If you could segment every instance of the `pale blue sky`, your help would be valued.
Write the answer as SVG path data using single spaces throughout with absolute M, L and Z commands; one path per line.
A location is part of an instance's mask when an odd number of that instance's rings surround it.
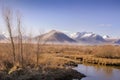
M 22 14 L 23 25 L 25 28 L 26 29 L 32 30 L 32 31 L 35 35 L 39 29 L 46 31 L 53 29 L 55 29 L 67 32 L 67 31 L 71 33 L 74 32 L 81 32 L 85 31 L 90 32 L 94 32 L 98 34 L 105 35 L 103 34 L 109 35 L 115 37 L 120 37 L 120 0 L 0 0 L 0 10 L 2 10 L 3 5 L 5 7 L 7 6 L 14 10 L 14 11 L 19 10 Z M 0 27 L 1 29 L 4 27 L 3 24 L 1 11 L 0 12 Z M 3 28 L 2 32 L 4 30 Z

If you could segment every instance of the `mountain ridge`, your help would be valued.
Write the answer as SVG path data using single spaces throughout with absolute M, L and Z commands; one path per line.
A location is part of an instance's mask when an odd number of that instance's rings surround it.
M 31 39 L 35 41 L 33 42 L 36 42 L 38 38 L 39 38 L 41 42 L 52 43 L 68 43 L 72 44 L 70 43 L 81 44 L 92 44 L 90 45 L 95 44 L 120 44 L 120 40 L 119 38 L 115 39 L 108 36 L 110 35 L 106 35 L 102 36 L 98 34 L 91 32 L 78 32 L 68 35 L 61 31 L 56 30 L 52 30 L 48 32 L 34 37 L 35 38 L 30 38 Z M 0 34 L 0 42 L 5 42 L 7 39 L 7 41 L 10 40 L 8 37 L 4 36 L 4 34 Z M 28 36 L 23 36 L 23 40 L 29 40 L 29 36 L 28 38 Z M 16 39 L 16 38 L 13 37 L 13 39 L 17 40 Z

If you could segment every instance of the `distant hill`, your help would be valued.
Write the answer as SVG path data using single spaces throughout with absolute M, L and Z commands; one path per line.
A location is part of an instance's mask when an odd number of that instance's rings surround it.
M 35 39 L 41 38 L 40 39 L 41 41 L 49 43 L 75 43 L 76 41 L 65 34 L 59 31 L 53 30 L 49 32 L 39 36 L 35 37 Z

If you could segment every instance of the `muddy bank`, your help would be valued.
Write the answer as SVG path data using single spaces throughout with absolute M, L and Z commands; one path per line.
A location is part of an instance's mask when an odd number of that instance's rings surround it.
M 51 68 L 45 68 L 43 71 L 42 68 L 37 69 L 33 68 L 34 69 L 29 68 L 25 68 L 21 69 L 23 68 L 19 68 L 14 71 L 12 72 L 3 71 L 0 71 L 0 80 L 69 80 L 76 79 L 80 79 L 86 76 L 72 69 L 58 68 L 55 69 Z

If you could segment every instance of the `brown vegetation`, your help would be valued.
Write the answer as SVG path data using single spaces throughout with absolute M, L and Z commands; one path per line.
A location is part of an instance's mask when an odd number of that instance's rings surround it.
M 95 52 L 95 56 L 103 58 L 116 59 L 120 59 L 120 47 L 119 46 L 105 45 L 106 46 L 96 47 Z
M 24 64 L 24 66 L 29 65 L 33 65 L 35 66 L 40 65 L 44 65 L 44 67 L 60 67 L 64 67 L 65 64 L 70 62 L 79 63 L 83 63 L 88 62 L 86 63 L 102 64 L 115 65 L 119 65 L 120 63 L 120 47 L 118 46 L 109 46 L 111 45 L 103 46 L 81 46 L 65 45 L 43 45 L 39 44 L 40 48 L 40 52 L 39 50 L 40 55 L 37 54 L 38 58 L 39 57 L 39 61 L 37 61 L 38 59 L 36 59 L 36 46 L 38 49 L 38 44 L 34 44 L 24 43 L 23 46 L 24 50 L 23 48 Z M 0 52 L 1 52 L 0 56 L 1 66 L 3 65 L 2 62 L 10 61 L 8 62 L 12 63 L 12 55 L 10 53 L 11 48 L 10 47 L 9 48 L 10 44 L 2 44 L 1 42 L 0 47 Z M 18 44 L 15 44 L 15 53 L 17 53 L 16 56 L 17 60 L 19 57 L 17 50 L 18 52 Z M 19 62 L 18 60 L 16 62 L 16 65 L 18 61 Z M 4 66 L 3 67 L 4 69 Z

